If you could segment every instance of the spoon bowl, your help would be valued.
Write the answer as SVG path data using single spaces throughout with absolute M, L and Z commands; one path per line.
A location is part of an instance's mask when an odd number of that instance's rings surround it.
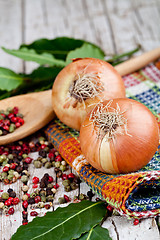
M 0 145 L 2 145 L 10 143 L 26 137 L 31 134 L 43 127 L 55 117 L 55 114 L 52 107 L 51 95 L 52 91 L 51 90 L 47 90 L 42 92 L 32 93 L 16 96 L 2 100 L 0 102 L 0 109 L 6 110 L 9 107 L 14 108 L 12 107 L 17 106 L 19 108 L 19 112 L 23 114 L 24 118 L 24 124 L 13 132 L 3 136 L 0 136 Z

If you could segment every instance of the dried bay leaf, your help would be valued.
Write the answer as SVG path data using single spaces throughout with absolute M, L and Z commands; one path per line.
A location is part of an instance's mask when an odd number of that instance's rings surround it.
M 59 207 L 55 212 L 49 212 L 43 217 L 37 217 L 31 222 L 27 225 L 19 227 L 16 233 L 12 236 L 11 240 L 36 240 L 34 239 L 43 240 L 66 240 L 75 239 L 80 237 L 82 233 L 88 232 L 90 229 L 101 221 L 105 215 L 106 211 L 105 205 L 102 201 L 98 202 L 83 201 L 79 203 L 71 203 L 68 207 L 62 208 Z

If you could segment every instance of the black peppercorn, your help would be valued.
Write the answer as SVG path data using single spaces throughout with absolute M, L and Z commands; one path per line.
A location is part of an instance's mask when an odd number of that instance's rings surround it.
M 6 191 L 9 193 L 13 191 L 14 190 L 10 188 Z
M 9 197 L 11 197 L 15 198 L 16 197 L 16 193 L 13 191 L 12 190 L 9 194 Z
M 88 195 L 90 202 L 92 199 L 92 198 L 94 195 L 92 191 L 93 190 L 91 190 L 87 192 L 87 197 Z
M 34 198 L 29 198 L 28 200 L 28 204 L 34 204 L 35 202 Z
M 20 166 L 17 166 L 15 170 L 19 173 L 21 173 L 23 170 L 24 169 Z
M 39 153 L 39 155 L 43 157 L 43 158 L 47 156 L 47 152 L 43 150 L 40 150 Z

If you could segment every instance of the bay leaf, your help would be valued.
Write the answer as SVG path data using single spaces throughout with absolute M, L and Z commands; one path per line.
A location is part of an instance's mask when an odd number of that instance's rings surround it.
M 103 228 L 99 225 L 96 226 L 90 229 L 90 231 L 82 235 L 78 240 L 111 240 L 113 239 L 109 236 L 109 232 L 108 229 Z
M 66 65 L 64 61 L 62 60 L 57 59 L 52 55 L 48 53 L 45 53 L 39 54 L 33 49 L 21 48 L 17 50 L 13 49 L 9 49 L 2 47 L 3 50 L 7 53 L 22 59 L 26 61 L 32 61 L 37 63 L 41 65 L 46 65 L 46 64 L 50 66 L 57 66 L 64 67 Z
M 102 201 L 96 202 L 91 202 L 86 200 L 79 203 L 72 203 L 68 206 L 64 208 L 57 208 L 55 212 L 49 212 L 43 217 L 37 217 L 31 222 L 24 226 L 20 226 L 17 231 L 12 237 L 11 240 L 36 240 L 34 239 L 43 240 L 69 240 L 79 238 L 81 234 L 86 232 L 90 230 L 94 226 L 100 222 L 105 215 L 106 211 L 105 205 Z
M 101 50 L 102 51 L 98 46 L 90 42 L 84 41 L 86 40 L 72 38 L 66 37 L 58 37 L 54 39 L 39 39 L 35 41 L 28 45 L 24 44 L 23 44 L 19 47 L 21 48 L 25 47 L 29 49 L 34 49 L 37 53 L 41 53 L 46 52 L 52 54 L 55 58 L 59 59 L 66 60 L 66 57 L 70 51 L 74 50 L 81 47 L 84 43 L 87 43 Z
M 19 86 L 23 83 L 23 77 L 22 77 L 18 74 L 17 74 L 11 70 L 6 68 L 0 67 L 0 90 L 3 90 L 10 91 L 17 88 Z
M 66 59 L 67 64 L 73 61 L 72 60 L 72 59 L 77 58 L 96 58 L 104 60 L 104 56 L 105 56 L 104 52 L 99 48 L 95 46 L 88 43 L 84 43 L 81 47 L 69 52 Z

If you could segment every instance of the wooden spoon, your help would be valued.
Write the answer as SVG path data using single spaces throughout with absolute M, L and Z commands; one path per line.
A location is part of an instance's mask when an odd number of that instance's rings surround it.
M 24 121 L 25 121 L 24 125 L 17 129 L 12 133 L 10 133 L 4 136 L 0 136 L 0 145 L 1 145 L 13 142 L 23 138 L 35 132 L 46 125 L 50 121 L 55 117 L 55 113 L 53 112 L 52 105 L 52 89 L 47 91 L 27 94 L 13 97 L 0 101 L 0 109 L 6 109 L 10 107 L 18 106 L 20 111 L 24 116 Z M 123 76 L 137 70 L 141 68 L 160 57 L 160 48 L 157 48 L 149 52 L 145 53 L 140 56 L 136 57 L 116 66 L 116 70 Z
M 51 95 L 52 90 L 48 90 L 42 92 L 32 93 L 21 95 L 5 99 L 0 101 L 0 109 L 7 109 L 8 107 L 12 107 L 16 106 L 19 108 L 19 112 L 23 114 L 24 116 L 24 125 L 18 128 L 12 133 L 10 133 L 4 136 L 0 136 L 0 145 L 7 144 L 16 141 L 25 137 L 35 132 L 44 126 L 55 117 L 55 115 L 52 108 Z

